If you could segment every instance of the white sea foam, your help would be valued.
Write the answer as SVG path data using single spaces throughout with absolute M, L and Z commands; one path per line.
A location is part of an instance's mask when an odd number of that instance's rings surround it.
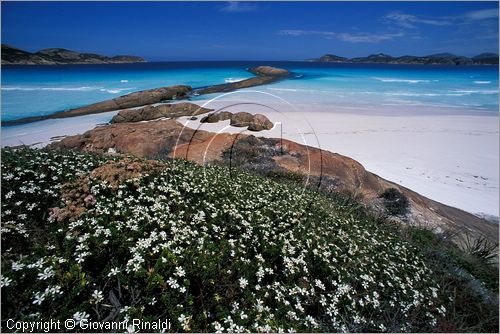
M 120 80 L 121 83 L 127 83 L 130 81 L 126 80 Z
M 0 90 L 11 91 L 90 91 L 95 90 L 103 88 L 101 87 L 91 87 L 87 86 L 79 87 L 32 87 L 26 86 L 28 87 L 14 86 L 5 86 L 0 88 L 2 89 Z
M 475 84 L 489 84 L 492 82 L 490 81 L 474 81 Z
M 269 90 L 273 91 L 292 92 L 312 93 L 335 93 L 332 91 L 321 90 L 313 89 L 301 89 L 283 88 L 266 88 Z
M 6 86 L 1 88 L 1 90 L 6 91 L 96 91 L 98 90 L 102 92 L 106 92 L 112 94 L 116 94 L 127 90 L 131 90 L 134 88 L 112 88 L 108 89 L 101 87 L 81 86 L 83 87 L 32 87 L 26 86 L 28 87 L 16 86 Z
M 281 88 L 268 88 L 268 90 L 279 91 L 293 92 L 297 92 L 299 90 L 295 89 Z
M 453 92 L 459 93 L 470 94 L 482 94 L 487 95 L 498 94 L 498 90 L 454 90 Z
M 397 92 L 395 93 L 384 93 L 385 95 L 392 96 L 404 96 L 417 97 L 426 96 L 430 97 L 443 96 L 463 96 L 467 94 L 465 93 L 461 93 L 457 92 L 453 93 L 411 93 L 401 92 Z
M 109 89 L 100 89 L 101 92 L 106 92 L 111 94 L 115 94 L 120 93 L 124 91 L 130 90 L 133 88 L 113 88 Z
M 223 81 L 225 81 L 225 83 L 232 83 L 242 81 L 247 79 L 245 78 L 227 78 Z
M 375 77 L 371 78 L 377 80 L 384 82 L 391 82 L 410 83 L 425 83 L 432 82 L 429 80 L 409 79 L 390 78 Z

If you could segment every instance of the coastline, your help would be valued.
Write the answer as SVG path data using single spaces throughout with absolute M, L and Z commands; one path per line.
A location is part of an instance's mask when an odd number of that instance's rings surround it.
M 256 103 L 233 105 L 227 100 L 199 100 L 193 102 L 205 107 L 236 112 L 241 111 L 264 114 L 276 125 L 272 130 L 257 132 L 243 131 L 254 136 L 279 138 L 283 129 L 283 138 L 348 156 L 358 161 L 368 170 L 384 178 L 411 189 L 429 198 L 474 214 L 498 217 L 498 149 L 498 115 L 445 114 L 433 115 L 429 114 L 385 113 L 383 109 L 377 114 L 354 110 L 344 111 L 324 105 L 302 105 L 296 110 L 284 103 L 269 103 L 264 106 Z M 50 143 L 52 137 L 82 133 L 110 120 L 118 111 L 62 119 L 56 119 L 2 128 L 2 146 L 31 145 L 42 147 Z M 215 132 L 240 133 L 242 129 L 229 126 L 229 121 L 208 124 L 199 122 L 202 116 L 194 121 L 182 116 L 178 120 L 190 127 Z

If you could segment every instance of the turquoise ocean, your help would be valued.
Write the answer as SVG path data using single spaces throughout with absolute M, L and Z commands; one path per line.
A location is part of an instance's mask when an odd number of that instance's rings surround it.
M 290 79 L 254 88 L 261 91 L 279 96 L 291 103 L 304 104 L 324 104 L 343 107 L 370 109 L 395 108 L 403 112 L 410 107 L 414 110 L 422 107 L 435 113 L 447 113 L 497 115 L 499 110 L 498 81 L 498 66 L 437 66 L 370 64 L 342 64 L 303 62 L 260 62 L 167 62 L 128 64 L 40 66 L 2 66 L 1 91 L 1 120 L 12 120 L 31 116 L 46 115 L 108 99 L 136 91 L 164 86 L 184 84 L 194 88 L 241 80 L 252 76 L 246 69 L 263 64 L 285 68 L 293 72 L 294 76 Z M 212 96 L 194 96 L 191 100 L 206 99 Z

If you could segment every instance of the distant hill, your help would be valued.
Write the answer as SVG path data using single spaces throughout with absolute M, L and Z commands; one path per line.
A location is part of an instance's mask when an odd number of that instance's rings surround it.
M 43 49 L 35 53 L 31 53 L 14 47 L 2 44 L 1 49 L 1 63 L 4 65 L 48 65 L 71 64 L 97 64 L 120 63 L 129 63 L 146 62 L 143 58 L 134 56 L 121 55 L 110 57 L 89 53 L 80 53 L 66 49 L 58 48 Z
M 348 58 L 338 56 L 329 54 L 327 54 L 319 58 L 319 61 L 322 62 L 343 62 L 348 61 Z
M 498 54 L 492 53 L 483 53 L 474 57 L 470 58 L 462 56 L 458 56 L 450 53 L 435 54 L 421 57 L 408 55 L 399 57 L 395 57 L 381 53 L 365 57 L 347 58 L 329 54 L 327 54 L 319 58 L 313 59 L 309 59 L 309 61 L 320 62 L 354 63 L 374 63 L 397 64 L 413 64 L 434 65 L 438 64 L 447 65 L 495 65 L 499 64 L 499 58 Z
M 481 54 L 476 56 L 471 59 L 476 63 L 487 64 L 498 64 L 499 62 L 499 58 L 498 54 L 492 53 L 483 53 Z

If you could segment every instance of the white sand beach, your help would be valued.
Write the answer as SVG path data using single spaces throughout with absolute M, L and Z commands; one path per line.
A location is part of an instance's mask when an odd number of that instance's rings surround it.
M 370 114 L 353 110 L 339 110 L 327 105 L 310 105 L 292 106 L 282 103 L 251 104 L 221 99 L 216 101 L 193 101 L 211 108 L 235 112 L 242 111 L 265 114 L 275 125 L 273 130 L 256 133 L 229 126 L 229 121 L 209 124 L 197 121 L 188 121 L 186 117 L 179 119 L 188 126 L 209 131 L 240 132 L 250 133 L 257 136 L 280 137 L 282 131 L 284 138 L 348 156 L 362 163 L 366 169 L 382 177 L 411 189 L 427 197 L 472 213 L 499 216 L 499 116 L 448 115 L 419 115 L 415 113 Z M 50 142 L 52 137 L 81 133 L 109 120 L 116 112 L 37 122 L 18 126 L 2 128 L 2 147 L 24 144 L 37 144 L 38 148 Z
M 234 112 L 241 111 L 264 114 L 273 122 L 281 122 L 283 137 L 301 143 L 317 147 L 353 158 L 361 163 L 368 170 L 384 178 L 411 189 L 427 197 L 475 214 L 499 216 L 499 116 L 446 115 L 436 115 L 411 113 L 369 114 L 365 111 L 361 112 L 341 110 L 324 105 L 293 106 L 298 110 L 292 110 L 285 104 L 271 104 L 265 107 L 257 105 L 248 105 L 242 104 L 223 109 Z M 242 129 L 228 127 L 229 121 L 213 124 L 202 124 L 201 129 L 212 131 L 238 132 Z M 281 132 L 281 125 L 277 124 L 273 130 L 253 134 L 258 136 L 279 137 Z M 217 101 L 204 103 L 209 107 L 217 109 L 232 103 Z

